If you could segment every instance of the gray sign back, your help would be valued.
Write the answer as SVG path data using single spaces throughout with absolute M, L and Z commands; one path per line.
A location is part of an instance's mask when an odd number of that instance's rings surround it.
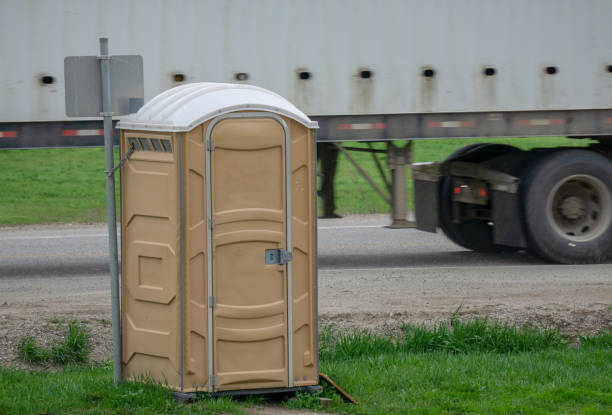
M 64 61 L 66 115 L 70 117 L 99 117 L 102 110 L 102 103 L 100 61 L 96 56 L 67 56 Z M 123 115 L 137 112 L 144 102 L 143 67 L 142 55 L 118 55 L 110 57 L 110 79 L 112 112 L 116 115 Z

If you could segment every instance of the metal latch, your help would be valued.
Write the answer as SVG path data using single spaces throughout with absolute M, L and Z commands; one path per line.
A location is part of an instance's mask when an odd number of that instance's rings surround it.
M 285 264 L 292 261 L 292 254 L 289 250 L 279 249 L 265 249 L 265 265 L 280 265 Z

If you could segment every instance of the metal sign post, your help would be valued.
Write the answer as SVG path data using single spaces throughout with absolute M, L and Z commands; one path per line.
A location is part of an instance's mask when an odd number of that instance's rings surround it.
M 112 311 L 113 357 L 115 383 L 120 381 L 122 367 L 120 305 L 120 284 L 118 272 L 118 261 L 114 170 L 113 134 L 112 119 L 113 115 L 122 115 L 135 112 L 143 105 L 143 61 L 140 55 L 128 55 L 108 56 L 108 38 L 100 38 L 100 56 L 67 56 L 64 61 L 66 112 L 69 117 L 103 117 L 105 157 L 106 161 L 105 167 L 107 195 L 110 275 Z M 129 151 L 125 158 L 129 157 Z
M 100 114 L 103 118 L 106 167 L 105 172 L 107 176 L 106 185 L 107 193 L 108 227 L 111 295 L 112 311 L 113 362 L 114 383 L 120 382 L 121 377 L 121 344 L 120 315 L 117 241 L 116 218 L 116 208 L 114 174 L 114 158 L 113 145 L 111 101 L 110 74 L 110 56 L 108 56 L 108 38 L 100 38 L 100 62 L 101 78 L 102 110 Z

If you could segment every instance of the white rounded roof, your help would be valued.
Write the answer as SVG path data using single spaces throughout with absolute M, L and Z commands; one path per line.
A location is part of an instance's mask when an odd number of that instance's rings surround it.
M 318 124 L 284 98 L 277 94 L 265 89 L 249 85 L 221 83 L 190 83 L 167 90 L 150 100 L 136 113 L 122 118 L 116 128 L 123 129 L 157 131 L 171 131 L 176 132 L 189 131 L 207 120 L 226 113 L 247 110 L 271 112 L 291 118 L 310 128 L 318 128 Z

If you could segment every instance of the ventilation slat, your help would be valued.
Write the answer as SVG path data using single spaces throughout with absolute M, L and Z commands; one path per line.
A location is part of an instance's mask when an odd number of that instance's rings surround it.
M 158 152 L 171 153 L 173 152 L 171 140 L 167 139 L 154 138 L 140 137 L 128 137 L 128 144 L 135 149 L 133 151 L 145 151 Z

